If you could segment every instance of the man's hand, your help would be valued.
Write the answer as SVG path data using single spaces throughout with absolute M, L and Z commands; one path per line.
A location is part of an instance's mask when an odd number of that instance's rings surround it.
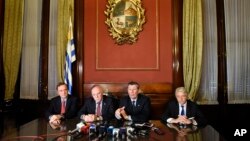
M 125 120 L 128 120 L 128 116 L 125 111 L 125 107 L 122 107 L 120 111 L 120 112 L 122 116 Z
M 49 124 L 50 123 L 55 125 L 59 125 L 61 122 L 61 120 L 62 116 L 60 115 L 52 115 L 50 118 Z
M 89 115 L 85 115 L 83 118 L 84 121 L 87 122 L 93 122 L 97 120 L 97 115 L 91 114 L 87 114 Z
M 191 119 L 189 119 L 185 116 L 179 115 L 178 118 L 174 119 L 172 122 L 172 123 L 176 123 L 187 124 L 191 124 L 192 123 Z
M 55 121 L 50 121 L 49 123 L 52 128 L 55 129 L 59 128 L 60 126 L 60 120 L 53 120 Z
M 124 106 L 122 107 L 117 109 L 115 112 L 116 117 L 120 117 L 123 116 L 123 118 L 127 119 L 124 117 L 127 117 L 127 115 L 125 111 L 125 107 Z

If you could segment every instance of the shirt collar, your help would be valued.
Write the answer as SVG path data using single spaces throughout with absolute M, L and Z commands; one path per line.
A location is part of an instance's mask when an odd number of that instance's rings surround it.
M 134 99 L 130 99 L 132 103 L 133 100 L 134 101 L 136 102 L 138 98 Z
M 99 101 L 101 102 L 96 102 L 96 104 L 100 104 L 98 103 L 102 104 L 103 100 Z
M 187 106 L 187 102 L 182 105 L 179 103 L 179 107 L 183 106 L 186 107 Z
M 67 101 L 67 97 L 65 98 L 61 98 L 61 101 Z

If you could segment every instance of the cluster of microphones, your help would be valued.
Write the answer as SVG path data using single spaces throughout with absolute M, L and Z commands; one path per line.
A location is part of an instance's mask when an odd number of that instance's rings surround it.
M 152 129 L 156 134 L 160 135 L 164 134 L 159 128 L 155 127 L 154 127 L 152 123 L 147 123 L 135 124 L 124 126 L 118 128 L 108 124 L 108 122 L 100 123 L 84 123 L 82 120 L 81 122 L 77 124 L 75 129 L 69 132 L 70 135 L 78 135 L 76 136 L 83 135 L 88 135 L 90 139 L 101 139 L 105 137 L 124 140 L 129 138 L 131 139 L 135 139 L 139 136 L 147 136 L 150 132 Z

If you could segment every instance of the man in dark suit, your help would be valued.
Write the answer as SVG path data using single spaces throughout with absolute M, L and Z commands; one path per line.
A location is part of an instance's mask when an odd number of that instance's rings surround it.
M 120 120 L 120 119 L 124 118 L 123 119 L 135 122 L 144 122 L 148 121 L 150 116 L 151 104 L 150 100 L 147 96 L 140 94 L 139 93 L 139 87 L 140 87 L 138 83 L 133 81 L 128 83 L 128 89 L 127 87 L 128 93 L 128 95 L 124 97 L 120 100 L 119 108 L 116 110 L 115 114 L 116 118 Z
M 104 93 L 104 92 L 102 87 L 98 85 L 94 85 L 91 89 L 91 93 L 92 97 L 87 99 L 84 103 L 84 105 L 80 110 L 78 113 L 79 118 L 87 122 L 91 122 L 103 120 L 112 120 L 114 117 L 114 107 L 113 100 L 112 98 L 102 94 Z
M 206 121 L 207 122 L 201 111 L 200 111 L 195 103 L 189 100 L 188 99 L 188 94 L 184 87 L 180 87 L 176 89 L 175 94 L 176 99 L 169 102 L 165 111 L 162 117 L 162 120 L 169 123 L 188 125 L 192 124 L 195 125 L 206 125 Z
M 78 108 L 77 110 L 77 103 L 78 101 L 76 97 L 69 95 L 68 94 L 68 88 L 66 83 L 60 82 L 57 86 L 57 90 L 58 96 L 52 99 L 49 107 L 45 114 L 46 118 L 49 119 L 50 123 L 55 124 L 60 124 L 62 118 L 63 119 L 67 119 L 72 118 L 75 116 L 76 116 Z

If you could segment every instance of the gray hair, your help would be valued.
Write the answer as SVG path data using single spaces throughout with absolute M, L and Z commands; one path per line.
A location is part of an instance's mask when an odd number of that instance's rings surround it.
M 175 94 L 179 92 L 181 92 L 187 95 L 188 95 L 188 94 L 187 90 L 183 87 L 178 87 L 177 89 L 176 87 Z

